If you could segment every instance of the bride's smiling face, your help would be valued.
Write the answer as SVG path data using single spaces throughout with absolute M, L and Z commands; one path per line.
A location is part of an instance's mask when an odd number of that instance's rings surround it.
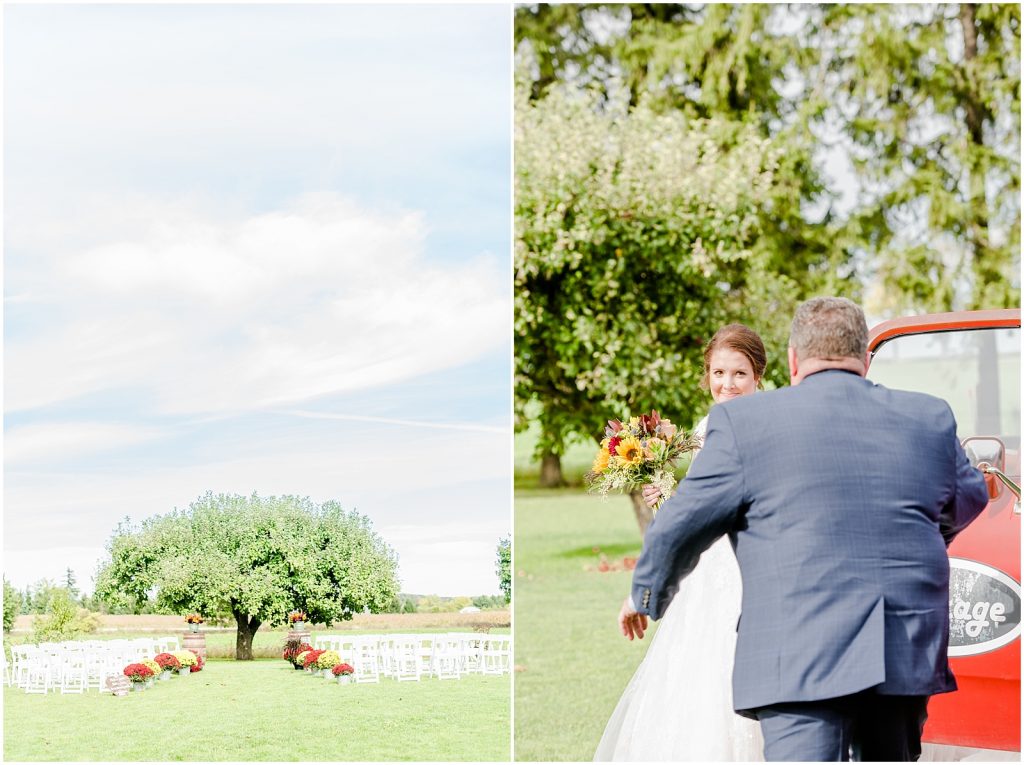
M 755 392 L 758 381 L 750 361 L 744 353 L 724 347 L 714 350 L 711 355 L 709 367 L 709 384 L 712 397 L 718 403 Z

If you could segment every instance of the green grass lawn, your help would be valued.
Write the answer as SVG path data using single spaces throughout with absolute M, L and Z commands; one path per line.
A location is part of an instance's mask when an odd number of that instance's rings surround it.
M 478 760 L 508 760 L 510 747 L 510 684 L 508 676 L 466 676 L 459 680 L 426 679 L 402 683 L 382 678 L 380 684 L 340 686 L 295 670 L 282 660 L 211 660 L 203 672 L 159 682 L 152 689 L 118 698 L 92 691 L 84 695 L 27 695 L 18 688 L 4 688 L 4 759 L 11 760 L 273 761 Z
M 615 704 L 646 651 L 650 638 L 631 643 L 618 632 L 616 619 L 620 605 L 630 590 L 631 571 L 597 572 L 597 546 L 611 563 L 638 554 L 642 543 L 629 500 L 619 495 L 604 501 L 578 490 L 532 491 L 517 489 L 515 504 L 515 577 L 514 581 L 515 659 L 515 760 L 590 760 Z

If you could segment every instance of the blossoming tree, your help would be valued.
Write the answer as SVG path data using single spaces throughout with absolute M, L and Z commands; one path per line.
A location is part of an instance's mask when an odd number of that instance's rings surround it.
M 371 529 L 370 520 L 331 501 L 318 505 L 305 498 L 205 494 L 187 509 L 147 519 L 137 528 L 127 521 L 119 525 L 108 545 L 109 556 L 97 576 L 97 594 L 110 603 L 139 604 L 154 596 L 159 609 L 177 612 L 196 611 L 208 616 L 234 619 L 237 626 L 236 659 L 252 659 L 252 639 L 262 624 L 285 624 L 289 610 L 299 607 L 316 624 L 350 619 L 355 611 L 384 609 L 398 593 L 396 553 Z

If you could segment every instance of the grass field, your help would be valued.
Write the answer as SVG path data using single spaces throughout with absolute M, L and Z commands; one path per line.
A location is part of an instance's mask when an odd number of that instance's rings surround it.
M 515 760 L 590 760 L 617 700 L 642 658 L 650 639 L 629 643 L 616 629 L 617 612 L 630 587 L 631 573 L 627 570 L 597 571 L 602 552 L 612 568 L 626 556 L 637 556 L 642 542 L 628 498 L 616 496 L 604 501 L 575 489 L 552 491 L 517 489 L 515 505 Z
M 153 689 L 119 698 L 93 691 L 84 695 L 27 695 L 17 687 L 4 689 L 4 759 L 25 761 L 112 760 L 149 761 L 355 761 L 395 760 L 484 761 L 507 760 L 510 755 L 510 682 L 508 676 L 466 676 L 459 680 L 426 679 L 403 683 L 382 679 L 380 684 L 342 686 L 294 670 L 282 660 L 233 661 L 211 660 L 203 672 L 158 682 Z

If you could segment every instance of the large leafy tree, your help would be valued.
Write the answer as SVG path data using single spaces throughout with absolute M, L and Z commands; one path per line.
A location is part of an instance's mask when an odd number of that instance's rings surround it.
M 178 613 L 194 610 L 208 616 L 233 619 L 237 626 L 236 659 L 252 659 L 252 639 L 262 624 L 285 624 L 289 609 L 303 609 L 314 623 L 328 623 L 351 618 L 355 612 L 384 610 L 398 593 L 396 555 L 372 529 L 369 519 L 329 501 L 318 505 L 300 497 L 248 497 L 207 493 L 185 510 L 147 519 L 137 529 L 126 520 L 118 527 L 108 545 L 109 557 L 97 576 L 97 594 L 107 601 L 135 604 L 154 598 L 159 609 Z
M 517 57 L 520 84 L 517 116 L 563 99 L 567 87 L 592 92 L 591 109 L 621 125 L 636 122 L 635 135 L 614 144 L 624 170 L 651 161 L 659 149 L 647 142 L 669 140 L 687 156 L 664 154 L 644 177 L 636 173 L 618 192 L 619 210 L 593 210 L 598 225 L 630 232 L 614 246 L 630 262 L 661 260 L 661 268 L 642 268 L 630 275 L 636 280 L 657 279 L 658 287 L 647 284 L 640 312 L 685 326 L 687 335 L 629 330 L 605 351 L 617 357 L 635 353 L 667 366 L 647 370 L 647 378 L 661 377 L 659 395 L 632 394 L 632 401 L 649 400 L 664 411 L 680 403 L 686 419 L 706 400 L 695 387 L 699 372 L 695 350 L 721 323 L 740 320 L 775 338 L 782 335 L 785 312 L 800 297 L 825 292 L 858 297 L 858 284 L 850 279 L 855 245 L 833 218 L 830 200 L 812 158 L 817 144 L 811 126 L 828 101 L 815 82 L 801 80 L 783 89 L 784 71 L 815 62 L 816 51 L 771 22 L 770 6 L 597 4 L 585 6 L 524 6 L 516 9 Z M 577 407 L 567 386 L 574 382 L 555 359 L 561 354 L 549 337 L 536 338 L 548 348 L 549 370 L 533 351 L 532 325 L 520 320 L 517 338 L 517 402 L 521 415 L 530 401 L 540 406 L 542 484 L 559 481 L 558 456 L 568 433 L 596 433 L 594 412 Z M 517 194 L 549 195 L 552 207 L 569 206 L 565 227 L 568 232 L 594 195 L 571 188 L 578 178 L 561 175 L 545 190 L 536 181 L 527 140 L 542 146 L 548 138 L 529 126 L 517 129 Z M 540 220 L 536 200 L 517 200 L 517 288 L 522 282 L 519 262 L 545 258 L 548 244 L 532 234 L 538 225 L 552 228 L 553 220 Z M 573 125 L 557 123 L 582 117 L 563 112 L 543 125 L 555 144 L 573 143 Z M 749 179 L 725 174 L 745 156 L 752 186 L 735 193 Z M 643 134 L 641 126 L 662 117 L 671 135 Z M 655 195 L 663 220 L 634 214 Z M 550 323 L 559 322 L 556 305 L 541 305 Z M 613 180 L 620 169 L 613 164 L 594 184 Z M 695 389 L 682 403 L 672 391 L 688 385 Z M 551 395 L 553 375 L 564 383 L 558 396 Z M 516 306 L 532 313 L 530 295 Z M 597 156 L 604 151 L 599 143 L 590 145 Z M 645 391 L 649 383 L 630 376 Z M 562 318 L 570 332 L 576 322 Z M 778 359 L 783 348 L 771 348 Z
M 592 99 L 571 93 L 553 93 L 532 105 L 523 97 L 516 110 L 516 247 L 515 256 L 516 404 L 521 425 L 531 405 L 541 429 L 540 451 L 558 455 L 572 434 L 601 435 L 605 419 L 656 408 L 686 428 L 706 410 L 707 394 L 698 387 L 702 369 L 701 350 L 719 325 L 742 320 L 762 333 L 776 360 L 784 357 L 787 317 L 806 287 L 775 266 L 775 253 L 763 232 L 765 217 L 769 216 L 780 152 L 753 127 L 726 121 L 689 118 L 677 111 L 659 113 L 642 105 L 632 108 L 610 102 L 597 109 Z M 633 501 L 641 529 L 650 521 L 650 512 L 636 496 Z M 768 379 L 784 382 L 783 365 L 774 363 Z

